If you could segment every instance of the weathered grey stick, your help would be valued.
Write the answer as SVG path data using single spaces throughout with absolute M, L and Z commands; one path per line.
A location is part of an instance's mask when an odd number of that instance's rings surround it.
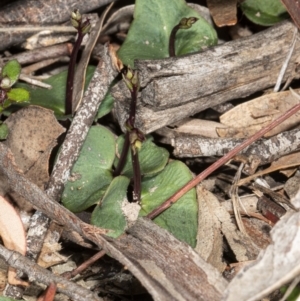
M 101 58 L 88 88 L 84 96 L 82 104 L 74 118 L 70 128 L 65 139 L 50 178 L 46 192 L 49 197 L 57 201 L 60 200 L 61 193 L 71 171 L 72 166 L 77 159 L 79 155 L 80 150 L 88 132 L 93 122 L 99 106 L 107 91 L 115 75 L 112 66 L 108 48 L 105 45 Z M 36 259 L 42 247 L 44 238 L 49 227 L 50 219 L 41 212 L 36 211 L 31 219 L 31 225 L 27 234 L 27 256 L 32 259 Z M 5 292 L 7 296 L 20 296 L 22 288 L 8 285 Z
M 228 138 L 209 138 L 185 135 L 181 135 L 172 139 L 171 143 L 174 148 L 174 155 L 177 157 L 195 157 L 222 156 L 242 142 L 244 141 L 244 139 Z M 260 165 L 270 163 L 283 156 L 300 149 L 300 134 L 299 129 L 294 129 L 294 130 L 283 132 L 271 138 L 259 140 L 254 143 L 250 146 L 242 151 L 241 153 L 247 156 L 254 155 L 260 159 Z
M 203 52 L 181 57 L 156 60 L 136 61 L 135 65 L 139 73 L 142 88 L 137 113 L 136 124 L 139 129 L 146 133 L 150 132 L 206 109 L 233 99 L 242 98 L 275 85 L 279 72 L 288 52 L 293 37 L 294 25 L 287 21 L 262 32 L 246 38 L 229 42 L 210 48 Z M 116 111 L 119 122 L 122 127 L 128 115 L 127 111 L 130 96 L 124 84 L 120 82 L 112 92 L 116 100 Z M 297 42 L 284 79 L 285 81 L 294 68 L 294 62 L 300 51 L 300 43 Z
M 29 280 L 34 281 L 48 285 L 52 283 L 58 284 L 57 286 L 57 290 L 65 294 L 74 300 L 83 301 L 102 301 L 103 299 L 99 297 L 94 293 L 89 290 L 66 279 L 60 276 L 58 276 L 43 268 L 38 265 L 27 258 L 23 256 L 19 253 L 11 251 L 0 245 L 0 256 L 4 258 L 9 265 L 13 267 L 24 272 L 29 275 Z

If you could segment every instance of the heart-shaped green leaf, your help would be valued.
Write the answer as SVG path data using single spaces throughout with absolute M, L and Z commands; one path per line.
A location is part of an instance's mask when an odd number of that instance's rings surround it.
M 97 205 L 92 214 L 91 220 L 91 224 L 95 225 L 99 227 L 113 230 L 107 234 L 113 237 L 117 237 L 122 234 L 127 226 L 126 218 L 123 211 L 125 207 L 129 205 L 127 198 L 127 188 L 130 181 L 127 177 L 119 176 L 114 179 L 106 191 L 104 196 L 100 203 Z
M 2 123 L 1 125 L 0 123 L 0 140 L 3 140 L 7 138 L 9 130 L 8 131 L 8 126 L 6 124 Z
M 148 136 L 147 141 L 143 142 L 138 154 L 141 173 L 144 176 L 151 176 L 159 172 L 164 168 L 167 163 L 169 156 L 169 154 L 167 150 L 161 147 L 156 146 L 152 141 L 154 139 L 150 136 Z M 131 178 L 133 175 L 132 162 L 131 153 L 129 150 L 127 157 L 126 162 L 121 174 Z M 114 166 L 117 166 L 119 159 L 120 154 L 121 154 L 124 142 L 124 134 L 117 139 L 117 145 L 118 155 L 115 160 Z
M 47 79 L 44 82 L 51 85 L 52 89 L 48 89 L 37 87 L 32 86 L 28 84 L 19 83 L 15 86 L 18 87 L 23 88 L 29 91 L 31 99 L 30 100 L 30 104 L 37 105 L 53 110 L 57 116 L 64 116 L 65 106 L 66 85 L 67 75 L 67 71 L 64 71 Z M 95 66 L 88 66 L 86 76 L 85 89 L 86 89 L 92 77 L 95 70 Z
M 97 113 L 97 117 L 96 118 L 98 119 L 106 115 L 112 110 L 114 102 L 114 99 L 110 93 L 109 91 L 105 96 L 100 105 Z
M 289 17 L 284 6 L 280 0 L 246 0 L 241 3 L 241 8 L 243 12 L 247 17 L 250 20 L 254 23 L 265 26 L 270 26 L 283 20 Z
M 15 84 L 15 83 L 18 79 L 21 71 L 21 66 L 18 61 L 14 59 L 15 60 L 8 61 L 5 65 L 2 70 L 2 78 L 7 77 L 9 78 L 10 82 L 10 87 Z
M 140 215 L 145 216 L 161 204 L 192 179 L 192 175 L 187 166 L 183 163 L 179 161 L 170 162 L 165 169 L 155 177 L 143 179 L 142 183 L 141 208 Z M 186 242 L 194 248 L 196 244 L 198 207 L 197 206 L 195 189 L 192 189 L 182 197 L 168 209 L 154 219 L 155 223 L 171 232 L 176 237 L 180 240 Z
M 70 210 L 74 212 L 80 212 L 94 204 L 96 204 L 102 197 L 112 180 L 112 173 L 111 169 L 115 156 L 115 137 L 109 130 L 102 126 L 95 126 L 90 129 L 81 151 L 79 157 L 72 170 L 71 175 L 66 183 L 62 198 L 62 204 Z
M 215 31 L 212 26 L 205 21 L 197 12 L 188 6 L 184 0 L 171 0 L 167 1 L 157 0 L 136 0 L 135 5 L 134 20 L 131 25 L 126 39 L 119 50 L 118 55 L 124 64 L 134 68 L 134 59 L 160 59 L 169 57 L 168 47 L 170 34 L 173 28 L 185 17 L 195 17 L 199 19 L 190 29 L 177 31 L 175 43 L 176 55 L 181 55 L 202 50 L 205 47 L 217 44 L 217 36 Z
M 9 90 L 11 91 L 6 92 L 8 93 L 7 94 L 8 99 L 14 102 L 19 102 L 17 103 L 24 102 L 28 102 L 30 100 L 30 96 L 29 92 L 25 89 L 21 88 L 13 88 Z

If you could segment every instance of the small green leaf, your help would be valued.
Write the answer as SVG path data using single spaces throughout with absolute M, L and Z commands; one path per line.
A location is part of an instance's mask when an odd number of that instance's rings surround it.
M 126 39 L 119 50 L 118 55 L 123 63 L 134 68 L 134 59 L 160 59 L 169 57 L 168 47 L 170 34 L 174 26 L 178 24 L 182 18 L 195 17 L 199 19 L 190 29 L 184 30 L 180 30 L 176 35 L 175 47 L 177 56 L 202 50 L 205 47 L 217 44 L 217 35 L 213 27 L 209 24 L 194 10 L 188 6 L 184 0 L 174 0 L 170 1 L 154 0 L 136 0 L 135 4 L 134 19 L 131 25 Z
M 5 124 L 1 124 L 0 127 L 0 140 L 5 140 L 7 138 L 9 130 L 7 125 Z
M 295 301 L 299 300 L 300 292 L 300 288 L 296 286 L 292 291 L 286 300 L 289 301 Z M 280 289 L 280 290 L 283 294 L 287 291 L 288 287 L 286 286 L 285 286 Z
M 144 143 L 143 141 L 140 151 L 139 149 L 139 160 L 141 172 L 142 176 L 151 176 L 159 172 L 164 168 L 168 161 L 169 156 L 169 152 L 165 149 L 157 146 L 152 142 L 153 138 L 149 135 L 147 139 Z M 121 174 L 131 178 L 133 175 L 131 154 L 129 150 L 127 157 L 125 165 Z M 118 154 L 121 154 L 124 142 L 124 134 L 117 139 L 117 146 Z M 117 166 L 119 159 L 117 156 L 114 163 L 114 166 Z
M 66 85 L 67 75 L 67 71 L 64 71 L 47 79 L 44 82 L 51 85 L 52 89 L 48 89 L 32 86 L 28 84 L 21 83 L 17 83 L 16 87 L 24 88 L 30 92 L 31 99 L 30 100 L 30 104 L 37 105 L 53 110 L 57 116 L 64 116 L 65 106 Z M 86 77 L 85 88 L 86 89 L 94 73 L 95 67 L 93 66 L 88 66 L 87 71 Z
M 74 212 L 80 212 L 98 202 L 104 194 L 112 179 L 112 173 L 111 169 L 115 156 L 115 137 L 109 130 L 102 126 L 95 126 L 90 129 L 81 151 L 79 157 L 72 170 L 71 175 L 66 183 L 64 191 L 62 195 L 62 202 L 65 207 Z
M 124 215 L 123 210 L 124 205 L 129 204 L 127 198 L 127 188 L 130 181 L 127 177 L 119 176 L 112 181 L 99 205 L 97 205 L 92 214 L 91 220 L 91 224 L 95 225 L 99 227 L 112 230 L 108 235 L 112 237 L 117 237 L 124 232 L 127 225 L 126 219 Z
M 142 181 L 142 196 L 140 216 L 145 216 L 160 205 L 192 179 L 192 174 L 186 165 L 179 161 L 171 161 L 163 171 L 156 176 L 151 178 L 147 178 Z M 182 241 L 186 242 L 193 247 L 195 247 L 196 243 L 198 211 L 195 188 L 188 192 L 169 208 L 153 220 L 155 223 L 171 232 L 175 237 Z
M 6 63 L 2 70 L 2 78 L 7 77 L 9 78 L 10 82 L 10 87 L 18 80 L 21 70 L 21 66 L 17 60 L 11 60 Z
M 114 99 L 110 93 L 108 92 L 105 96 L 105 97 L 102 101 L 99 107 L 96 119 L 98 119 L 106 115 L 112 110 L 114 103 Z
M 25 89 L 21 88 L 13 88 L 9 91 L 7 92 L 7 96 L 9 100 L 20 103 L 21 102 L 28 102 L 30 100 L 30 96 L 29 92 Z
M 246 17 L 254 23 L 265 26 L 271 26 L 288 18 L 289 16 L 280 0 L 247 0 L 241 3 L 241 8 Z

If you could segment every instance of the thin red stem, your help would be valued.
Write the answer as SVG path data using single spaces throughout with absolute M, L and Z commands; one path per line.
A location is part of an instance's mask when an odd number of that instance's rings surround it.
M 131 149 L 132 162 L 133 170 L 133 181 L 134 185 L 133 190 L 133 200 L 136 202 L 140 202 L 141 194 L 141 173 L 138 155 L 138 151 L 136 148 L 134 152 L 132 148 Z
M 75 70 L 76 62 L 78 54 L 83 38 L 84 34 L 79 29 L 78 33 L 78 37 L 74 45 L 74 46 L 70 59 L 68 70 L 67 80 L 66 89 L 66 94 L 65 111 L 65 115 L 69 115 L 72 114 L 73 93 L 74 78 L 75 74 Z
M 256 133 L 229 152 L 201 173 L 179 190 L 161 205 L 155 209 L 147 215 L 148 218 L 153 219 L 161 213 L 167 209 L 173 204 L 179 200 L 182 196 L 197 185 L 213 172 L 220 167 L 226 163 L 241 151 L 248 146 L 252 144 L 252 143 L 260 138 L 272 129 L 281 123 L 300 110 L 300 103 L 292 108 L 272 122 L 267 126 Z

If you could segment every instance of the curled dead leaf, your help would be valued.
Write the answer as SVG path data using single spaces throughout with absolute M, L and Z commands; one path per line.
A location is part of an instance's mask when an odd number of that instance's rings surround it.
M 24 255 L 26 254 L 26 238 L 24 228 L 21 219 L 19 215 L 15 209 L 4 197 L 0 196 L 0 235 L 3 241 L 4 245 L 7 249 L 16 251 Z M 28 282 L 23 281 L 16 278 L 16 270 L 13 268 L 9 268 L 8 275 L 8 282 L 13 285 L 19 285 L 28 286 Z

